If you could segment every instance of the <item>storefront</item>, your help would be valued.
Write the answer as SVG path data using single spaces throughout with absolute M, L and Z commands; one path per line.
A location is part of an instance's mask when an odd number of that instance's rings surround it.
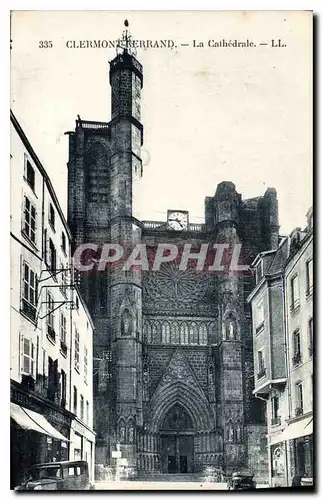
M 12 381 L 11 386 L 10 427 L 11 433 L 11 486 L 12 488 L 21 482 L 23 478 L 25 470 L 34 464 L 55 461 L 68 460 L 69 456 L 69 445 L 71 424 L 74 415 L 67 411 L 56 406 L 34 392 L 21 387 L 18 383 Z
M 89 467 L 90 481 L 94 481 L 94 468 L 95 446 L 95 432 L 87 426 L 83 422 L 76 418 L 72 423 L 70 439 L 70 459 L 79 460 L 87 460 Z
M 291 486 L 292 482 L 294 476 L 313 478 L 313 416 L 306 416 L 306 417 L 290 423 L 284 430 L 274 437 L 271 438 L 270 449 L 271 487 L 280 486 Z

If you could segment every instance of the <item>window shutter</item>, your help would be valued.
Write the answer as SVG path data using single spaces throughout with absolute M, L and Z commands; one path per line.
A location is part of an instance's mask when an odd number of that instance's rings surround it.
M 32 342 L 31 345 L 31 374 L 35 379 L 35 346 Z
M 23 345 L 24 339 L 24 337 L 21 333 L 20 335 L 20 349 L 19 347 L 20 353 L 20 364 L 19 369 L 20 373 L 23 373 L 23 369 L 24 355 Z
M 45 229 L 44 232 L 44 256 L 45 264 L 48 265 L 49 248 L 48 247 L 49 242 L 47 236 L 47 229 Z

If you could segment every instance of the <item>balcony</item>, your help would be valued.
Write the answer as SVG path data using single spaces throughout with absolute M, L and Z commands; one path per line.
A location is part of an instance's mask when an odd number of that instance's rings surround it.
M 271 426 L 276 426 L 281 425 L 281 417 L 279 416 L 277 416 L 271 419 Z
M 313 356 L 313 346 L 309 346 L 308 349 L 309 357 L 312 358 Z
M 55 343 L 56 339 L 56 335 L 55 331 L 51 325 L 47 325 L 47 336 L 49 339 L 51 341 Z
M 256 327 L 255 331 L 256 335 L 261 332 L 264 328 L 264 321 L 263 321 Z
M 60 350 L 61 352 L 64 356 L 65 357 L 67 356 L 67 352 L 68 348 L 66 342 L 65 342 L 61 340 L 60 343 Z
M 313 285 L 309 287 L 306 291 L 306 297 L 309 298 L 313 295 Z
M 257 379 L 259 380 L 264 377 L 266 376 L 266 370 L 267 372 L 266 368 L 262 368 L 258 373 L 257 375 Z
M 295 416 L 297 417 L 303 415 L 303 409 L 302 407 L 298 407 L 296 408 L 295 409 Z
M 23 298 L 22 301 L 22 307 L 21 311 L 29 318 L 33 321 L 37 320 L 36 319 L 36 307 L 28 302 L 27 300 Z
M 292 364 L 293 366 L 297 366 L 301 363 L 302 359 L 301 353 L 299 352 L 295 354 L 292 359 Z

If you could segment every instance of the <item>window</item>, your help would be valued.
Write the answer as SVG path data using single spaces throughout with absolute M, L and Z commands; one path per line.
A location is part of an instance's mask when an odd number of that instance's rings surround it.
M 66 403 L 66 398 L 67 382 L 67 378 L 66 374 L 64 370 L 61 370 L 61 406 L 64 407 L 65 407 Z
M 87 383 L 88 373 L 88 352 L 87 347 L 84 347 L 84 382 Z
M 50 338 L 54 341 L 55 341 L 54 317 L 54 299 L 51 293 L 47 291 L 47 332 Z
M 266 373 L 266 371 L 264 363 L 264 359 L 263 350 L 259 350 L 258 353 L 258 379 L 264 377 Z
M 27 159 L 26 158 L 25 165 L 25 178 L 27 182 L 33 191 L 35 190 L 35 172 L 29 160 Z
M 278 395 L 276 395 L 271 398 L 272 420 L 271 423 L 273 425 L 277 425 L 281 423 L 280 421 L 279 412 L 279 399 Z
M 298 382 L 296 385 L 296 403 L 297 405 L 295 411 L 296 416 L 304 414 L 303 413 L 303 384 L 302 382 Z
M 255 269 L 255 271 L 256 285 L 261 279 L 263 274 L 263 270 L 262 261 L 260 261 L 257 265 Z
M 86 422 L 89 426 L 89 403 L 90 402 L 86 401 Z
M 82 394 L 80 397 L 80 416 L 81 420 L 84 420 L 84 398 Z
M 21 339 L 21 373 L 25 375 L 35 376 L 34 375 L 34 345 L 31 340 L 27 338 L 22 336 Z
M 300 303 L 299 298 L 299 282 L 298 277 L 296 274 L 291 280 L 291 310 L 294 310 L 298 308 Z
M 61 247 L 65 254 L 66 254 L 66 237 L 64 232 L 62 232 L 61 235 Z
M 49 209 L 49 222 L 53 229 L 55 230 L 55 213 L 53 205 L 50 202 Z
M 57 358 L 54 362 L 51 357 L 48 357 L 48 384 L 47 397 L 52 401 L 54 401 L 57 395 L 59 387 L 58 359 L 57 361 Z
M 29 317 L 34 320 L 36 316 L 36 277 L 34 272 L 26 262 L 24 262 L 23 267 L 23 276 L 22 307 L 22 311 Z
M 306 280 L 307 284 L 306 293 L 307 296 L 311 295 L 313 290 L 313 259 L 312 259 L 306 262 Z
M 73 410 L 74 414 L 77 414 L 77 390 L 76 386 L 73 386 Z
M 80 348 L 79 341 L 80 339 L 79 332 L 76 328 L 75 330 L 75 333 L 74 350 L 75 351 L 74 356 L 74 365 L 76 370 L 79 371 L 80 366 Z
M 66 356 L 67 354 L 67 320 L 65 315 L 62 311 L 60 314 L 60 348 L 63 355 Z
M 255 319 L 255 333 L 257 334 L 263 329 L 264 325 L 264 306 L 263 299 L 256 304 L 254 309 Z
M 26 180 L 29 185 L 34 192 L 35 190 L 35 171 L 31 165 L 30 161 L 28 160 L 26 160 L 25 174 Z
M 300 363 L 301 361 L 301 350 L 300 335 L 300 331 L 301 330 L 297 329 L 293 332 L 293 356 L 292 361 L 293 365 L 296 365 Z
M 25 198 L 24 219 L 24 228 L 23 230 L 26 236 L 34 243 L 36 242 L 36 209 L 35 207 L 26 196 Z
M 53 242 L 50 238 L 49 243 L 49 265 L 51 270 L 54 271 L 56 270 L 56 250 Z
M 312 356 L 313 354 L 313 319 L 312 317 L 309 321 L 308 328 L 308 342 L 309 356 Z

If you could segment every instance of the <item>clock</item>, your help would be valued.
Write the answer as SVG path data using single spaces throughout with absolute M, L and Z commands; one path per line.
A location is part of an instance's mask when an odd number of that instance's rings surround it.
M 186 211 L 172 210 L 168 210 L 167 221 L 168 219 L 168 224 L 171 229 L 178 230 L 187 230 L 188 228 L 188 212 Z

